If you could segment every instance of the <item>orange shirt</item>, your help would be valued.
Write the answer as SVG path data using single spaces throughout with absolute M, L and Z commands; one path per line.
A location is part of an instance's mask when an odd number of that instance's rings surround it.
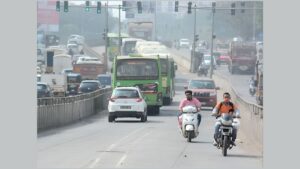
M 217 104 L 215 108 L 217 108 L 219 111 L 219 113 L 217 114 L 221 115 L 223 113 L 228 113 L 230 109 L 238 110 L 237 109 L 237 108 L 235 104 L 233 104 L 233 107 L 228 103 L 223 102 L 222 105 L 223 106 L 221 106 L 221 102 Z M 220 106 L 221 108 L 220 110 Z

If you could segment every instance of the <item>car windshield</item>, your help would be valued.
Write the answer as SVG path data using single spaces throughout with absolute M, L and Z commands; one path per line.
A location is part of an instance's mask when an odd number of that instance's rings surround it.
M 214 89 L 215 87 L 215 85 L 213 81 L 208 81 L 198 80 L 194 80 L 196 81 L 191 81 L 189 85 L 189 89 Z
M 137 90 L 127 89 L 117 89 L 113 91 L 112 97 L 117 98 L 138 98 L 140 97 L 138 92 Z
M 42 84 L 38 84 L 37 87 L 38 90 L 45 90 L 47 87 L 46 86 Z
M 122 60 L 118 60 L 117 63 L 117 79 L 137 79 L 135 78 L 144 79 L 156 79 L 158 76 L 158 67 L 157 60 L 153 59 L 126 59 Z
M 99 80 L 101 84 L 106 85 L 111 85 L 111 77 L 107 76 L 101 76 L 97 78 L 99 79 L 97 80 Z

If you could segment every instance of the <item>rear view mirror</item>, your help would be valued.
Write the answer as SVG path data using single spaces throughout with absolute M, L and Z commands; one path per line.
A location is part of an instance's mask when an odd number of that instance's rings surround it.
M 177 65 L 173 65 L 175 66 L 175 70 L 179 69 L 178 68 Z
M 189 88 L 186 86 L 184 86 L 184 89 L 187 90 Z
M 219 90 L 220 90 L 220 87 L 217 87 L 214 89 Z
M 113 68 L 111 68 L 111 73 L 113 73 Z

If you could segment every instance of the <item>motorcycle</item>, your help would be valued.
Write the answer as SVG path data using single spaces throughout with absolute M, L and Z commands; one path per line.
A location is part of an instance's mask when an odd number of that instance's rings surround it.
M 217 141 L 216 139 L 218 149 L 222 148 L 222 154 L 223 156 L 227 156 L 227 150 L 233 148 L 232 139 L 233 128 L 234 128 L 238 129 L 240 125 L 240 121 L 238 120 L 239 116 L 234 116 L 227 114 L 222 114 L 218 119 L 217 123 L 221 125 L 219 129 L 219 131 L 217 135 Z
M 251 82 L 249 86 L 249 92 L 251 96 L 254 96 L 256 92 L 256 88 L 254 82 Z
M 198 69 L 197 75 L 199 76 L 204 75 L 206 77 L 208 73 L 208 67 L 204 66 L 205 65 L 200 65 Z
M 187 106 L 183 107 L 183 112 L 181 116 L 179 118 L 179 124 L 181 128 L 181 133 L 184 138 L 187 138 L 187 141 L 190 142 L 191 142 L 192 139 L 197 137 L 199 133 L 198 128 L 198 115 L 197 108 L 189 105 L 190 106 Z

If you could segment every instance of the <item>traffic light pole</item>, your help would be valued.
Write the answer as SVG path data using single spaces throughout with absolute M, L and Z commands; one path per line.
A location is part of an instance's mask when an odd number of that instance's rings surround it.
M 210 70 L 210 78 L 212 78 L 213 72 L 213 61 L 214 63 L 213 54 L 213 47 L 214 33 L 214 16 L 215 12 L 213 8 L 212 10 L 212 29 L 211 33 L 212 31 L 211 40 L 211 53 L 210 51 L 211 55 Z
M 119 5 L 119 34 L 118 32 L 119 36 L 118 51 L 118 55 L 121 55 L 121 5 Z
M 105 29 L 105 53 L 104 60 L 106 67 L 106 72 L 108 67 L 107 65 L 109 64 L 107 64 L 108 60 L 108 0 L 107 3 L 105 5 L 105 14 L 106 12 L 105 19 L 105 24 L 106 22 Z
M 195 4 L 194 13 L 194 25 L 193 38 L 192 53 L 190 67 L 190 72 L 194 73 L 194 66 L 195 52 L 195 48 L 196 44 L 195 46 L 196 41 L 195 37 L 196 33 L 196 15 L 197 17 L 196 12 L 196 6 Z

